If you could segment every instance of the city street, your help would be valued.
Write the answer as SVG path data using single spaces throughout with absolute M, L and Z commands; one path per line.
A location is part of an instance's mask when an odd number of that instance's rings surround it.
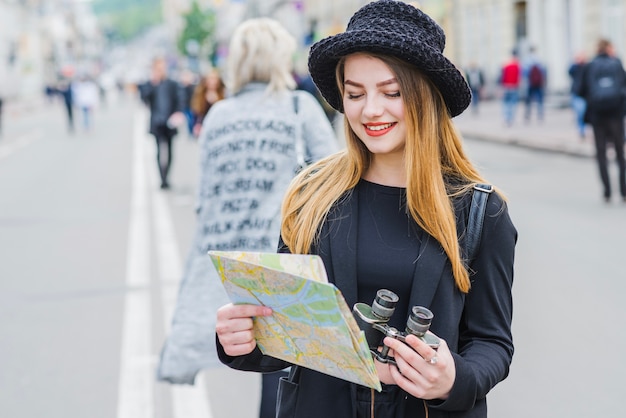
M 75 133 L 69 134 L 62 105 L 56 102 L 31 108 L 5 108 L 0 149 L 0 416 L 15 418 L 256 418 L 259 399 L 260 376 L 219 367 L 200 374 L 197 385 L 180 387 L 154 381 L 159 353 L 171 320 L 183 266 L 194 228 L 194 197 L 197 174 L 197 144 L 182 134 L 175 140 L 172 189 L 164 193 L 158 187 L 154 140 L 147 133 L 146 111 L 134 97 L 113 97 L 95 113 L 93 131 L 83 131 L 79 114 L 75 114 Z M 509 378 L 490 393 L 490 418 L 621 417 L 626 369 L 626 331 L 619 325 L 625 316 L 626 203 L 603 204 L 594 159 L 469 140 L 466 147 L 489 181 L 501 188 L 509 199 L 510 213 L 519 233 L 514 290 L 514 334 L 516 350 Z
M 68 135 L 64 110 L 59 102 L 36 110 L 20 109 L 5 113 L 5 131 L 0 142 L 0 315 L 2 372 L 0 376 L 0 416 L 12 417 L 151 418 L 256 416 L 260 377 L 225 368 L 200 374 L 199 385 L 180 387 L 154 381 L 155 365 L 172 316 L 183 264 L 194 227 L 193 197 L 196 174 L 196 144 L 181 134 L 176 140 L 171 190 L 164 194 L 158 188 L 154 141 L 147 133 L 147 112 L 132 97 L 121 100 L 112 97 L 110 103 L 96 111 L 92 132 L 82 131 L 80 114 L 75 114 L 76 133 Z M 242 392 L 247 394 L 249 402 L 235 401 Z
M 626 349 L 626 330 L 619 325 L 626 316 L 623 296 L 626 292 L 624 256 L 626 252 L 626 205 L 615 200 L 608 206 L 601 201 L 601 190 L 595 160 L 478 142 L 468 141 L 467 147 L 489 180 L 498 185 L 508 195 L 511 215 L 519 233 L 515 265 L 513 335 L 517 346 L 509 378 L 493 390 L 490 396 L 490 417 L 500 418 L 551 417 L 619 417 L 623 415 L 621 400 L 624 394 L 622 378 L 626 372 L 626 363 L 622 357 Z M 616 168 L 611 164 L 614 186 Z

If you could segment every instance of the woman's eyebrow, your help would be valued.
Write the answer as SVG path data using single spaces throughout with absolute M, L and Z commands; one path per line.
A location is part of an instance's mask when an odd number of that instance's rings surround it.
M 385 86 L 386 85 L 393 84 L 397 83 L 397 81 L 395 77 L 388 80 L 382 81 L 376 84 L 377 87 Z
M 375 85 L 379 87 L 391 84 L 397 83 L 397 82 L 396 78 L 391 78 L 391 79 L 383 81 L 380 82 Z M 363 84 L 358 83 L 350 80 L 345 80 L 343 85 L 350 85 L 356 87 L 363 87 Z
M 350 85 L 356 87 L 363 87 L 363 85 L 359 83 L 354 82 L 350 80 L 345 80 L 344 83 L 344 85 Z

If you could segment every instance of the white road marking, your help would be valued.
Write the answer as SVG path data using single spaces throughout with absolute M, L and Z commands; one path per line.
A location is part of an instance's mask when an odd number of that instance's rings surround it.
M 153 150 L 145 132 L 146 112 L 137 112 L 134 122 L 133 141 L 133 176 L 127 260 L 127 271 L 126 284 L 129 290 L 125 301 L 118 409 L 118 418 L 153 418 L 155 414 L 154 390 L 155 386 L 155 366 L 158 356 L 153 353 L 151 329 L 152 325 L 151 317 L 152 307 L 149 290 L 150 284 L 151 242 L 155 244 L 159 280 L 162 286 L 162 298 L 166 335 L 169 330 L 178 294 L 178 287 L 183 273 L 179 247 L 168 203 L 163 193 L 158 190 Z M 195 385 L 171 385 L 173 418 L 212 418 L 207 389 L 203 376 L 198 374 Z M 150 233 L 150 220 L 151 216 L 154 229 L 153 242 Z M 170 416 L 166 413 L 159 415 Z
M 123 321 L 117 418 L 154 418 L 154 364 L 151 343 L 151 302 L 149 290 L 150 278 L 150 231 L 148 219 L 149 209 L 148 204 L 146 170 L 144 159 L 145 137 L 141 118 L 135 118 L 133 130 L 133 156 L 132 187 L 127 256 L 126 284 L 129 289 L 126 294 Z
M 164 194 L 158 190 L 157 170 L 155 161 L 153 169 L 148 168 L 153 201 L 153 216 L 155 236 L 156 253 L 158 261 L 158 269 L 162 292 L 161 293 L 166 336 L 170 329 L 177 298 L 179 285 L 183 272 L 179 246 L 176 236 L 170 210 Z M 171 385 L 173 418 L 212 418 L 212 415 L 205 383 L 201 373 L 196 376 L 195 385 Z M 146 154 L 150 160 L 154 160 L 154 152 Z
M 44 134 L 40 131 L 32 131 L 18 137 L 14 140 L 8 141 L 4 138 L 0 138 L 0 159 L 8 156 L 14 152 L 26 146 L 32 142 L 42 137 Z

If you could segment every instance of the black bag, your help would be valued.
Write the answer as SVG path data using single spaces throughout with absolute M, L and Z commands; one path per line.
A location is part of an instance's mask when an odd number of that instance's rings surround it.
M 384 385 L 383 383 L 381 392 L 379 393 L 372 389 L 361 386 L 358 386 L 356 392 L 356 402 L 357 416 L 380 418 L 389 418 L 404 417 L 407 406 L 407 396 L 406 392 L 396 385 Z
M 300 375 L 300 366 L 292 365 L 288 377 L 280 377 L 279 382 L 277 395 L 276 418 L 293 418 L 295 415 L 298 391 L 299 384 L 298 383 Z
M 621 63 L 618 59 L 607 57 L 602 57 L 593 61 L 590 65 L 587 72 L 587 96 L 588 104 L 592 111 L 600 113 L 612 112 L 616 109 L 622 109 L 624 98 L 624 89 L 626 86 L 626 81 L 623 68 Z

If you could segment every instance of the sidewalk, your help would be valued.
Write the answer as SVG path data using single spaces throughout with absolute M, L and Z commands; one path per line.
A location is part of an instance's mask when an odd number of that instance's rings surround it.
M 524 121 L 524 103 L 519 103 L 515 120 L 511 127 L 507 127 L 504 122 L 502 104 L 500 100 L 481 101 L 478 115 L 474 113 L 470 107 L 463 114 L 453 119 L 457 127 L 465 138 L 488 141 L 499 142 L 524 147 L 562 153 L 582 157 L 595 157 L 595 149 L 591 127 L 587 126 L 587 134 L 585 139 L 579 138 L 572 109 L 568 107 L 562 108 L 553 103 L 547 98 L 543 122 L 537 120 L 534 106 L 530 122 Z

